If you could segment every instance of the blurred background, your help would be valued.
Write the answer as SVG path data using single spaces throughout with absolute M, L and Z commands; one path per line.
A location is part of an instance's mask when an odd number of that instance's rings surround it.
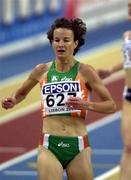
M 112 24 L 124 21 L 127 17 L 127 4 L 126 0 L 84 0 L 0 0 L 0 60 L 15 53 L 19 53 L 26 50 L 30 50 L 36 47 L 45 45 L 48 43 L 46 39 L 46 33 L 48 29 L 52 23 L 57 17 L 64 16 L 69 18 L 75 16 L 82 18 L 85 23 L 87 24 L 88 32 L 92 30 Z M 2 78 L 1 74 L 0 78 Z
M 47 46 L 48 42 L 46 38 L 46 33 L 48 29 L 52 23 L 57 17 L 64 16 L 69 18 L 75 16 L 82 18 L 85 23 L 87 24 L 89 41 L 88 39 L 87 49 L 93 43 L 90 43 L 90 32 L 96 30 L 100 28 L 105 28 L 109 25 L 126 21 L 127 15 L 127 4 L 126 0 L 79 0 L 0 0 L 0 61 L 0 80 L 4 79 L 10 75 L 14 75 L 16 72 L 20 73 L 27 70 L 31 69 L 34 65 L 40 62 L 44 59 L 48 60 L 48 59 L 52 59 L 52 52 L 48 53 L 48 58 L 46 56 L 44 50 L 42 51 L 43 47 Z M 33 50 L 34 54 L 30 57 L 25 53 L 29 54 L 28 52 Z M 20 59 L 19 54 L 23 52 L 26 55 Z M 13 63 L 13 62 L 18 63 L 17 70 Z M 6 71 L 6 65 L 10 67 L 10 71 Z M 109 34 L 102 34 L 102 38 L 103 40 L 103 36 L 107 36 Z M 11 65 L 7 64 L 11 62 Z M 97 37 L 96 41 L 99 39 Z M 24 63 L 28 61 L 28 63 Z
M 63 16 L 69 18 L 74 17 L 78 17 L 83 19 L 87 26 L 88 31 L 86 39 L 87 39 L 85 46 L 83 46 L 77 56 L 83 62 L 91 64 L 95 69 L 104 68 L 110 68 L 114 65 L 120 63 L 122 59 L 121 53 L 122 37 L 123 32 L 129 29 L 131 25 L 127 20 L 127 0 L 0 0 L 0 100 L 6 96 L 10 96 L 20 85 L 34 66 L 40 63 L 45 63 L 53 60 L 54 56 L 52 49 L 47 39 L 46 33 L 54 20 L 59 17 Z M 0 108 L 0 162 L 2 165 L 0 170 L 5 170 L 5 167 L 8 167 L 8 163 L 13 159 L 31 151 L 36 155 L 36 148 L 38 143 L 38 139 L 41 127 L 40 102 L 40 98 L 39 85 L 34 88 L 25 101 L 18 105 L 13 109 L 7 111 Z M 118 105 L 118 111 L 121 110 L 121 103 L 124 79 L 123 78 L 123 73 L 121 73 L 106 82 L 110 90 Z M 89 113 L 89 120 L 87 120 L 87 125 L 95 122 L 106 116 L 95 113 Z M 98 173 L 96 169 L 95 177 L 102 173 L 97 163 L 96 168 L 98 167 Z M 5 175 L 2 174 L 2 179 L 9 179 Z M 116 89 L 118 86 L 118 81 L 120 81 L 116 97 Z M 35 168 L 35 164 L 31 163 L 30 167 Z M 117 165 L 119 161 L 119 156 L 117 159 Z M 117 78 L 117 83 L 115 82 Z

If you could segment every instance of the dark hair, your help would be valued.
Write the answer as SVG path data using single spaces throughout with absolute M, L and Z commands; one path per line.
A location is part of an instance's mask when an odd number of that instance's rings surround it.
M 80 49 L 81 46 L 84 45 L 85 41 L 84 35 L 86 34 L 87 30 L 86 25 L 81 19 L 77 18 L 68 19 L 64 17 L 56 19 L 47 33 L 47 38 L 49 39 L 50 43 L 52 43 L 53 37 L 53 33 L 55 29 L 60 28 L 64 28 L 71 29 L 73 31 L 74 35 L 74 41 L 78 40 L 78 45 L 75 49 L 73 54 L 75 55 Z

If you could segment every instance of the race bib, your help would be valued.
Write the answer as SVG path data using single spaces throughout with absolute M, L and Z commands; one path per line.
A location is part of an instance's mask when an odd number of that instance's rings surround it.
M 65 82 L 56 82 L 45 84 L 43 85 L 42 90 L 42 101 L 44 109 L 46 115 L 60 114 L 74 112 L 78 112 L 81 110 L 75 110 L 72 108 L 66 106 L 66 104 L 65 104 L 70 96 L 77 97 L 81 97 L 81 94 L 80 85 L 78 81 L 67 81 Z

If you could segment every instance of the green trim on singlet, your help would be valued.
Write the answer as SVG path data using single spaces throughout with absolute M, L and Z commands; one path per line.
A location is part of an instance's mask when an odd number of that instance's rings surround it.
M 55 63 L 55 61 L 54 61 L 51 66 L 48 72 L 47 77 L 47 83 L 55 82 L 66 81 L 75 80 L 76 76 L 78 72 L 79 63 L 81 62 L 76 61 L 75 65 L 68 71 L 67 72 L 63 72 L 63 73 L 56 70 Z M 66 79 L 63 79 L 64 78 Z
M 63 72 L 63 73 L 56 70 L 55 61 L 54 61 L 51 66 L 47 74 L 47 83 L 55 82 L 66 81 L 71 81 L 75 80 L 75 79 L 77 75 L 80 62 L 78 61 L 76 61 L 76 62 L 72 68 L 68 71 L 67 72 Z M 70 116 L 70 113 L 63 113 L 61 114 L 57 114 L 57 116 Z M 65 80 L 62 79 L 65 77 Z M 55 80 L 52 80 L 53 79 Z

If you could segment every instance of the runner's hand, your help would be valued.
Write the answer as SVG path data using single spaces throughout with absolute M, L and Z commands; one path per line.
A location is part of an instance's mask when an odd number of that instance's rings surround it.
M 6 109 L 13 108 L 15 106 L 16 102 L 15 98 L 10 97 L 8 98 L 4 98 L 1 103 L 3 108 Z
M 75 109 L 80 110 L 84 109 L 87 110 L 88 108 L 88 102 L 84 100 L 80 99 L 82 98 L 74 97 L 70 97 L 66 103 L 67 106 L 72 108 Z

